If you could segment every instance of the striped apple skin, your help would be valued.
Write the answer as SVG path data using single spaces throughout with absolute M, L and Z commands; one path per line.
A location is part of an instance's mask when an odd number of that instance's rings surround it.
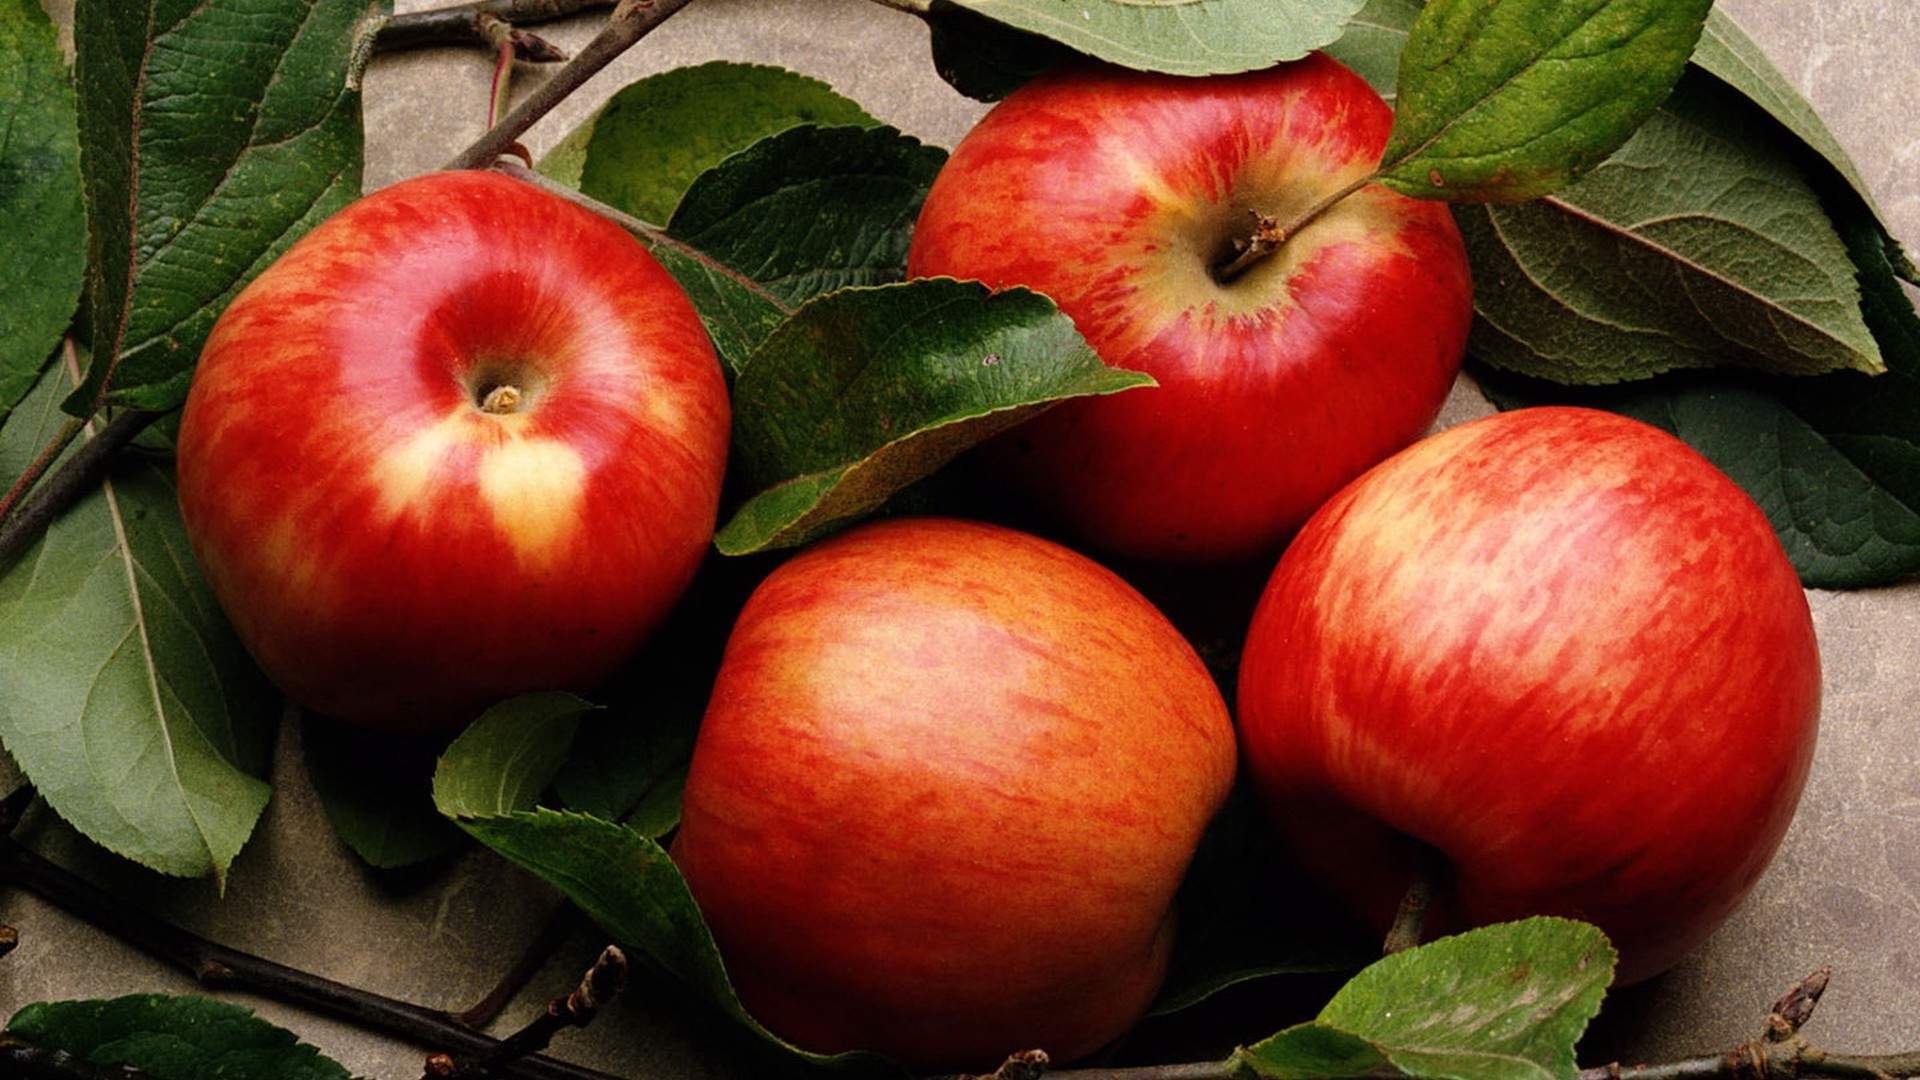
M 241 292 L 219 319 L 201 355 L 182 417 L 178 447 L 180 501 L 192 547 L 222 605 L 263 670 L 295 701 L 316 713 L 368 725 L 424 729 L 457 725 L 504 696 L 532 689 L 593 687 L 630 655 L 690 582 L 712 534 L 727 449 L 729 407 L 718 359 L 686 295 L 637 241 L 599 216 L 501 174 L 462 171 L 413 178 L 363 198 L 312 230 Z M 506 384 L 519 394 L 510 402 L 487 394 Z
M 936 518 L 891 520 L 858 528 L 805 550 L 762 582 L 736 621 L 694 751 L 674 854 L 748 1010 L 777 1034 L 812 1051 L 875 1050 L 916 1068 L 990 1070 L 1012 1053 L 1042 1047 L 1058 1062 L 1086 1056 L 1126 1030 L 1150 1004 L 1164 976 L 1176 931 L 1173 898 L 1205 828 L 1233 786 L 1237 751 L 1225 704 L 1205 666 L 1167 618 L 1122 579 L 1073 550 L 999 525 Z
M 1806 595 L 1764 514 L 1731 480 L 1675 437 L 1635 420 L 1592 410 L 1553 407 L 1506 412 L 1452 428 L 1395 455 L 1336 496 L 1301 530 L 1262 595 L 1244 652 L 1237 699 L 1244 763 L 1278 830 L 1303 865 L 1383 926 L 1409 881 L 1414 839 L 1442 854 L 1446 867 L 1431 932 L 1538 914 L 1569 915 L 1599 924 L 1620 949 L 1622 981 L 1644 979 L 1675 964 L 1725 920 L 1763 873 L 1795 813 L 1815 744 L 1821 685 L 1820 657 Z

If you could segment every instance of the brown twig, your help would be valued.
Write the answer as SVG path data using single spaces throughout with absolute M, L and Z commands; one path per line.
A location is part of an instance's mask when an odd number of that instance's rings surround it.
M 445 1012 L 388 998 L 212 942 L 123 902 L 8 837 L 0 837 L 0 881 L 22 888 L 75 917 L 183 971 L 207 987 L 253 993 L 424 1046 L 439 1047 L 469 1060 L 483 1060 L 498 1052 L 503 1042 L 462 1025 Z M 523 1056 L 502 1065 L 498 1075 L 523 1080 L 618 1080 L 604 1073 L 541 1056 Z
M 1908 1080 L 1920 1076 L 1920 1052 L 1884 1055 L 1849 1055 L 1829 1053 L 1814 1046 L 1800 1033 L 1828 983 L 1829 971 L 1823 968 L 1798 984 L 1772 1008 L 1763 1035 L 1730 1052 L 1662 1064 L 1627 1067 L 1617 1063 L 1582 1069 L 1577 1080 Z M 1050 1080 L 1231 1080 L 1237 1073 L 1231 1061 L 1110 1068 L 1075 1068 L 1047 1072 Z M 1400 1080 L 1405 1075 L 1389 1069 L 1367 1074 L 1356 1080 Z M 946 1080 L 984 1080 L 979 1077 L 951 1077 Z M 1001 1070 L 1016 1065 L 1019 1055 Z
M 621 0 L 608 18 L 607 25 L 575 56 L 526 97 L 522 103 L 445 166 L 449 169 L 486 167 L 507 152 L 528 129 L 554 107 L 690 1 L 686 0 Z
M 485 32 L 483 19 L 492 18 L 520 27 L 564 18 L 589 11 L 613 8 L 615 0 L 482 0 L 438 9 L 395 15 L 382 25 L 373 44 L 377 53 L 452 46 L 490 48 L 493 44 Z M 566 60 L 564 53 L 545 39 L 522 29 L 516 42 L 520 61 L 547 62 Z
M 502 1075 L 504 1069 L 513 1062 L 545 1050 L 555 1035 L 568 1027 L 584 1027 L 592 1021 L 601 1009 L 624 989 L 629 974 L 625 956 L 617 947 L 607 946 L 573 991 L 549 1002 L 539 1017 L 501 1042 L 500 1046 L 480 1061 L 476 1077 L 493 1077 Z

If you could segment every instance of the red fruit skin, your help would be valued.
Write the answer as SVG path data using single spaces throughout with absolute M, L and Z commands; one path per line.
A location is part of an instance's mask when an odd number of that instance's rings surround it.
M 717 358 L 685 293 L 634 239 L 600 217 L 498 173 L 454 171 L 415 178 L 364 197 L 311 231 L 238 295 L 214 327 L 197 367 L 178 436 L 179 496 L 192 548 L 220 602 L 261 667 L 295 702 L 319 714 L 379 728 L 442 729 L 464 723 L 497 699 L 531 689 L 592 687 L 628 657 L 686 587 L 711 538 L 727 446 L 730 407 Z M 518 413 L 494 416 L 477 407 L 486 383 L 509 374 L 527 391 Z
M 767 577 L 739 615 L 699 734 L 672 853 L 702 909 L 747 1009 L 776 1033 L 812 1051 L 877 1050 L 918 1069 L 992 1068 L 1012 1051 L 1042 1047 L 1058 1062 L 1089 1054 L 1128 1028 L 1151 1002 L 1164 973 L 1174 932 L 1172 900 L 1202 832 L 1233 784 L 1236 750 L 1225 704 L 1205 668 L 1168 620 L 1118 577 L 1066 548 L 1003 527 L 948 519 L 898 519 L 862 527 L 809 548 Z
M 1820 659 L 1805 594 L 1764 515 L 1736 485 L 1678 439 L 1634 420 L 1580 408 L 1538 408 L 1499 414 L 1437 434 L 1388 460 L 1333 498 L 1300 532 L 1263 593 L 1244 652 L 1237 716 L 1248 774 L 1297 860 L 1383 928 L 1410 878 L 1411 836 L 1437 848 L 1451 865 L 1428 935 L 1533 914 L 1574 916 L 1600 925 L 1620 949 L 1622 983 L 1663 972 L 1710 936 L 1760 877 L 1794 814 L 1810 763 L 1819 713 Z
M 1222 562 L 1270 556 L 1338 487 L 1428 429 L 1459 371 L 1473 307 L 1466 252 L 1448 208 L 1369 185 L 1344 199 L 1270 257 L 1228 285 L 1215 280 L 1211 269 L 1258 211 L 1284 222 L 1378 166 L 1392 112 L 1362 78 L 1318 54 L 1263 72 L 1195 80 L 1095 67 L 1074 67 L 1036 79 L 997 105 L 963 138 L 929 192 L 909 250 L 908 274 L 978 279 L 994 287 L 1026 286 L 1052 297 L 1107 364 L 1151 373 L 1159 387 L 1063 403 L 991 444 L 985 454 L 1008 479 L 1103 552 L 1160 561 Z

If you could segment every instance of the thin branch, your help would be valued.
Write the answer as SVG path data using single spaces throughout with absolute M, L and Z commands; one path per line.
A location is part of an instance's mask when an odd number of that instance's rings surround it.
M 483 29 L 482 18 L 493 18 L 519 26 L 557 20 L 589 11 L 613 8 L 616 0 L 480 0 L 476 2 L 392 16 L 379 30 L 374 45 L 376 53 L 449 46 L 492 47 Z M 566 59 L 547 51 L 556 48 L 538 36 L 526 32 L 527 44 L 521 48 L 518 59 L 541 62 Z
M 13 513 L 0 521 L 0 570 L 8 567 L 42 535 L 58 515 L 105 479 L 119 452 L 163 414 L 149 410 L 129 409 L 118 412 L 107 424 L 71 453 L 30 495 L 13 508 Z
M 475 1075 L 482 1077 L 500 1076 L 512 1063 L 545 1050 L 555 1035 L 569 1027 L 584 1027 L 592 1021 L 601 1009 L 623 990 L 628 978 L 628 965 L 624 955 L 617 947 L 607 946 L 574 989 L 563 997 L 553 999 L 536 1019 L 503 1041 L 500 1046 L 477 1063 Z
M 574 57 L 525 98 L 519 106 L 446 165 L 447 169 L 481 168 L 489 165 L 508 151 L 526 130 L 572 93 L 690 1 L 686 0 L 621 0 L 608 19 L 607 25 Z
M 388 998 L 218 944 L 173 925 L 118 899 L 8 837 L 0 839 L 0 881 L 18 886 L 67 913 L 189 974 L 205 987 L 253 993 L 424 1046 L 442 1048 L 464 1059 L 481 1060 L 499 1052 L 504 1043 L 462 1025 L 444 1012 Z M 542 1056 L 526 1056 L 502 1065 L 499 1075 L 520 1080 L 619 1080 L 611 1075 Z

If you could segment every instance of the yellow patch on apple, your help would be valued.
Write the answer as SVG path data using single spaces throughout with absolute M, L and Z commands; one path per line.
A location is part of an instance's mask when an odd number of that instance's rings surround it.
M 558 440 L 535 437 L 515 437 L 485 451 L 479 470 L 480 489 L 498 530 L 509 539 L 523 565 L 538 565 L 553 559 L 571 533 L 579 527 L 587 477 L 586 464 L 572 447 Z

